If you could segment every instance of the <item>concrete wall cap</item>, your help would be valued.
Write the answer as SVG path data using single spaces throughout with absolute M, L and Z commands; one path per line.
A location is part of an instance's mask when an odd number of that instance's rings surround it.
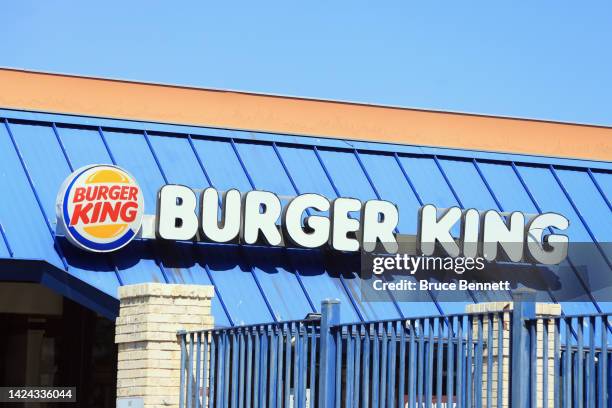
M 505 302 L 488 302 L 477 304 L 471 304 L 466 306 L 466 313 L 483 313 L 494 312 L 509 311 L 513 310 L 513 302 L 509 301 Z M 546 315 L 557 316 L 561 315 L 561 304 L 545 303 L 536 303 L 536 315 Z
M 118 290 L 119 300 L 128 298 L 149 296 L 158 297 L 180 297 L 209 299 L 214 296 L 214 287 L 210 285 L 173 284 L 157 283 L 142 283 L 140 284 L 120 286 Z

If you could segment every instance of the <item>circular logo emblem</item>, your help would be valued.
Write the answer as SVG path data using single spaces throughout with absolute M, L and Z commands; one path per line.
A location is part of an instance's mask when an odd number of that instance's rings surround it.
M 109 252 L 117 250 L 128 244 L 136 235 L 140 228 L 144 209 L 144 203 L 142 191 L 132 176 L 121 168 L 111 165 L 94 165 L 81 168 L 70 175 L 64 182 L 57 197 L 56 208 L 58 219 L 64 229 L 66 236 L 71 243 L 83 249 L 95 252 Z

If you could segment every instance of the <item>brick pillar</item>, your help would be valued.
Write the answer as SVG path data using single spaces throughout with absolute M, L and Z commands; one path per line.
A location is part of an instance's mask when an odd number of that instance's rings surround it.
M 178 407 L 180 378 L 180 344 L 177 337 L 177 331 L 182 329 L 186 330 L 205 329 L 213 327 L 213 318 L 211 312 L 211 302 L 214 292 L 214 286 L 149 283 L 119 287 L 120 314 L 116 321 L 116 330 L 115 341 L 118 345 L 117 401 L 123 398 L 142 398 L 145 407 Z
M 487 359 L 488 355 L 487 347 L 483 347 L 482 382 L 482 404 L 486 406 L 487 373 L 490 368 L 492 372 L 492 405 L 497 406 L 499 396 L 497 392 L 498 386 L 497 378 L 499 370 L 497 349 L 499 320 L 497 313 L 493 318 L 492 326 L 493 332 L 493 348 L 492 352 L 493 360 L 493 366 L 489 368 Z M 502 346 L 502 374 L 503 378 L 502 389 L 502 404 L 504 408 L 510 407 L 510 371 L 511 363 L 510 358 L 511 318 L 508 312 L 503 315 Z M 543 320 L 538 320 L 537 329 L 537 369 L 536 376 L 537 408 L 544 408 L 542 395 L 543 389 L 543 326 Z M 553 407 L 554 398 L 554 322 L 549 319 L 548 344 L 548 407 Z M 466 306 L 466 313 L 481 313 L 509 311 L 513 309 L 513 302 L 491 302 L 489 303 L 474 304 Z M 557 304 L 536 303 L 536 316 L 559 316 L 561 312 L 561 306 Z M 483 341 L 488 341 L 488 322 L 486 317 L 483 321 Z M 475 339 L 478 334 L 477 321 L 475 319 L 473 327 Z

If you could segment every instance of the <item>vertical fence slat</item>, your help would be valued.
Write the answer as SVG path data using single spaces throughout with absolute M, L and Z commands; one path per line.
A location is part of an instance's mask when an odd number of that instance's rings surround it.
M 230 354 L 231 356 L 231 397 L 230 402 L 232 408 L 237 408 L 238 396 L 238 374 L 239 356 L 239 352 L 237 332 L 234 328 L 231 332 L 231 341 L 232 349 Z
M 465 385 L 466 389 L 466 407 L 472 407 L 473 401 L 473 336 L 473 327 L 474 323 L 472 314 L 467 317 L 467 340 L 466 345 L 467 349 L 466 356 L 466 381 Z
M 408 392 L 409 400 L 409 408 L 414 408 L 417 400 L 416 391 L 416 383 L 417 385 L 416 376 L 416 352 L 417 354 L 416 345 L 416 320 L 410 320 L 410 336 L 409 359 L 409 388 Z
M 277 338 L 278 336 L 277 327 L 272 327 L 269 331 L 269 338 L 268 342 L 269 346 L 269 369 L 270 373 L 269 377 L 268 390 L 269 402 L 268 406 L 271 408 L 275 408 L 277 404 L 276 399 L 277 395 L 276 390 L 276 384 L 278 379 L 277 368 Z
M 528 388 L 530 396 L 529 397 L 529 406 L 533 408 L 537 408 L 537 328 L 538 320 L 530 320 L 529 323 L 529 348 L 530 352 L 529 377 Z
M 353 393 L 354 365 L 354 350 L 355 348 L 354 339 L 352 335 L 352 331 L 350 326 L 347 326 L 346 351 L 346 360 L 345 383 L 346 394 L 345 399 L 345 408 L 350 408 L 354 398 Z
M 217 359 L 216 352 L 216 344 L 217 342 L 216 337 L 216 333 L 213 332 L 211 335 L 210 364 L 210 374 L 209 397 L 209 407 L 213 408 L 212 407 L 215 402 L 216 376 L 216 363 Z
M 404 408 L 404 402 L 406 371 L 405 367 L 406 361 L 406 331 L 404 322 L 400 322 L 398 326 L 399 328 L 399 374 L 398 385 L 397 406 L 403 408 Z
M 252 399 L 254 406 L 260 406 L 260 394 L 259 390 L 260 386 L 260 345 L 259 330 L 256 328 L 252 330 L 252 334 L 254 342 L 253 368 L 253 376 Z
M 283 390 L 283 386 L 285 379 L 283 378 L 284 344 L 284 331 L 282 325 L 278 327 L 277 344 L 277 374 L 278 378 L 276 386 L 276 401 L 279 406 L 282 406 Z
M 342 386 L 341 385 L 342 361 L 342 334 L 340 329 L 335 330 L 336 342 L 336 348 L 335 365 L 336 363 L 335 376 L 336 380 L 335 383 L 336 389 L 334 406 L 337 408 L 340 408 Z
M 583 356 L 584 346 L 583 342 L 584 330 L 584 319 L 579 316 L 578 321 L 578 341 L 577 339 L 576 370 L 576 405 L 575 403 L 576 408 L 582 408 L 584 401 L 584 367 Z
M 295 323 L 291 323 L 292 341 L 292 347 L 293 361 L 292 365 L 293 371 L 293 379 L 292 383 L 293 397 L 293 407 L 296 408 L 298 405 L 298 394 L 299 372 L 299 366 L 298 362 L 299 358 L 298 351 L 299 336 L 298 329 Z
M 463 331 L 463 317 L 458 318 L 457 333 L 457 372 L 456 388 L 457 404 L 457 408 L 463 408 L 464 406 L 463 402 L 465 394 L 463 388 L 463 378 L 464 366 L 463 362 L 464 354 Z
M 198 332 L 196 335 L 196 370 L 195 391 L 196 395 L 195 400 L 196 404 L 195 405 L 196 408 L 200 408 L 201 397 L 200 393 L 201 387 L 200 383 L 201 377 L 200 375 L 201 371 L 201 341 L 202 333 Z
M 595 318 L 591 317 L 589 320 L 589 349 L 588 372 L 588 408 L 595 408 L 595 400 L 596 402 L 595 393 L 596 378 L 595 371 Z
M 189 349 L 187 353 L 187 397 L 186 401 L 188 407 L 193 407 L 193 359 L 194 355 L 193 351 L 194 345 L 194 333 L 189 333 Z
M 360 326 L 351 326 L 352 333 L 355 338 L 354 378 L 353 401 L 352 408 L 359 408 L 360 382 L 361 376 L 363 375 L 360 369 L 361 353 L 361 343 Z
M 486 404 L 486 408 L 492 408 L 492 391 L 493 367 L 493 333 L 494 315 L 489 313 L 487 316 L 487 371 Z
M 504 392 L 503 369 L 503 347 L 504 343 L 503 339 L 504 333 L 504 320 L 507 315 L 503 312 L 498 313 L 497 340 L 498 340 L 497 345 L 497 408 L 502 408 L 503 404 L 503 400 L 505 396 Z
M 209 344 L 209 333 L 205 332 L 203 336 L 204 345 L 203 346 L 203 354 L 202 358 L 203 364 L 203 396 L 202 400 L 203 407 L 209 407 L 209 392 L 210 388 L 209 379 L 210 378 L 209 371 L 210 370 L 209 365 L 209 350 L 208 352 Z
M 453 329 L 455 318 L 449 321 L 446 332 L 447 332 L 447 386 L 447 404 L 452 407 L 454 391 L 453 393 L 454 377 L 455 372 L 454 367 L 454 349 L 455 349 L 453 333 Z
M 238 329 L 239 343 L 239 368 L 238 391 L 238 408 L 244 408 L 245 404 L 245 382 L 248 380 L 245 377 L 245 367 L 246 363 L 245 360 L 246 356 L 245 349 L 245 331 Z
M 316 360 L 317 346 L 316 326 L 311 324 L 309 338 L 310 336 L 310 362 L 309 371 L 310 375 L 309 379 L 310 393 L 310 406 L 313 407 L 315 403 L 316 387 L 315 381 L 316 381 L 316 366 L 317 358 Z M 277 400 L 280 401 L 280 398 Z
M 475 404 L 477 408 L 482 408 L 482 383 L 483 361 L 483 318 L 482 314 L 477 316 L 476 315 L 478 332 L 477 337 L 477 344 L 475 369 L 476 373 L 475 382 Z
M 542 391 L 542 395 L 543 407 L 548 407 L 548 388 L 549 386 L 548 382 L 549 350 L 549 320 L 546 318 L 542 319 L 543 323 L 542 341 L 543 347 L 543 356 L 542 360 L 543 364 L 543 372 Z
M 436 407 L 440 407 L 442 402 L 443 382 L 443 334 L 442 336 L 443 328 L 443 324 L 441 318 L 435 319 L 436 325 L 435 325 L 437 333 L 437 344 L 436 348 L 437 352 L 436 357 Z
M 223 397 L 222 404 L 223 408 L 229 407 L 230 392 L 229 394 L 230 376 L 230 364 L 231 360 L 230 355 L 230 336 L 228 331 L 224 331 L 223 336 L 224 351 L 223 355 L 224 367 L 223 379 L 224 377 Z
M 425 406 L 428 408 L 431 408 L 432 404 L 433 394 L 433 369 L 434 341 L 433 319 L 427 319 L 426 324 L 423 328 L 427 327 L 428 331 L 427 343 L 426 348 L 426 377 L 425 394 L 426 402 Z
M 301 347 L 302 348 L 300 332 L 300 324 L 295 322 L 290 324 L 290 339 L 291 337 L 290 356 L 291 359 L 289 363 L 291 368 L 290 397 L 293 398 L 292 406 L 296 408 L 300 406 L 302 390 L 300 390 L 301 385 L 302 375 L 300 371 L 302 367 Z
M 224 355 L 225 351 L 224 342 L 224 336 L 222 331 L 217 337 L 217 352 L 216 361 L 217 372 L 216 376 L 217 380 L 216 399 L 216 404 L 217 408 L 223 407 L 224 389 L 225 382 L 224 369 L 225 366 L 224 361 Z
M 561 374 L 560 363 L 560 355 L 561 357 L 560 347 L 561 343 L 560 338 L 560 319 L 555 319 L 554 322 L 554 387 L 553 392 L 554 404 L 554 408 L 560 408 L 560 396 L 561 392 L 560 385 L 560 378 Z
M 370 331 L 372 334 L 372 371 L 371 380 L 372 394 L 371 399 L 372 407 L 379 407 L 379 389 L 380 381 L 379 366 L 380 346 L 378 329 L 377 325 L 370 324 Z
M 602 408 L 607 407 L 607 359 L 607 316 L 603 316 L 598 319 L 600 325 L 601 341 L 601 348 L 599 362 L 599 389 L 598 408 Z
M 570 332 L 571 326 L 571 319 L 564 319 L 565 327 L 565 338 L 566 344 L 563 359 L 563 408 L 569 408 L 571 405 L 571 386 L 570 382 L 572 369 L 571 368 L 571 336 Z
M 396 338 L 397 340 L 396 331 L 396 325 L 392 323 L 388 323 L 387 326 L 389 330 L 389 342 L 390 340 L 389 349 L 389 359 L 388 370 L 389 374 L 387 392 L 387 407 L 392 408 L 394 405 L 395 400 L 396 374 Z
M 425 346 L 424 341 L 425 337 L 424 328 L 424 319 L 418 319 L 418 333 L 419 337 L 418 342 L 418 347 L 417 378 L 417 384 L 418 388 L 417 390 L 418 402 L 419 408 L 423 407 L 424 403 L 424 384 L 425 378 L 424 355 L 424 348 Z
M 308 350 L 307 345 L 307 334 L 305 328 L 303 324 L 298 324 L 298 338 L 300 339 L 299 346 L 299 374 L 298 389 L 299 401 L 298 408 L 304 408 L 306 400 L 306 386 L 307 354 Z
M 367 327 L 362 325 L 361 328 L 364 338 L 363 366 L 363 372 L 364 374 L 362 392 L 362 408 L 369 408 L 370 396 L 369 392 L 371 383 L 370 364 L 371 349 L 370 342 L 370 332 Z
M 253 379 L 254 375 L 253 366 L 253 338 L 252 333 L 250 329 L 246 329 L 245 331 L 247 338 L 246 364 L 245 403 L 245 407 L 251 407 L 252 395 L 252 388 L 254 384 Z
M 186 336 L 185 332 L 181 332 L 179 333 L 181 349 L 180 370 L 180 377 L 179 400 L 179 407 L 182 408 L 185 406 L 184 401 L 185 379 L 185 366 L 186 352 L 185 354 L 186 346 L 185 344 Z
M 388 376 L 388 354 L 387 333 L 386 326 L 382 323 L 378 325 L 378 329 L 381 335 L 380 341 L 381 343 L 380 366 L 380 375 L 379 404 L 380 408 L 384 408 L 386 401 L 387 382 Z
M 283 328 L 285 333 L 285 371 L 284 375 L 285 379 L 284 388 L 284 406 L 288 407 L 290 403 L 290 395 L 291 373 L 291 366 L 292 368 L 291 359 L 291 337 L 292 339 L 291 330 L 291 326 L 285 323 Z M 322 367 L 322 372 L 324 370 Z
M 265 327 L 260 327 L 260 333 L 259 331 L 261 352 L 260 357 L 261 360 L 260 365 L 260 376 L 259 403 L 258 407 L 265 407 L 267 398 L 268 369 L 268 340 L 267 331 Z

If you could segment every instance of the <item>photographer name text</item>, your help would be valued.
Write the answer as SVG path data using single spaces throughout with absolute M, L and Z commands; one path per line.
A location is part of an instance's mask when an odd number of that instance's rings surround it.
M 417 281 L 404 279 L 394 282 L 387 282 L 381 279 L 377 279 L 372 282 L 373 289 L 377 291 L 383 291 L 387 290 L 394 291 L 479 291 L 506 291 L 510 290 L 510 281 L 504 280 L 489 282 L 473 282 L 466 280 L 462 280 L 447 282 L 432 282 L 422 279 Z

